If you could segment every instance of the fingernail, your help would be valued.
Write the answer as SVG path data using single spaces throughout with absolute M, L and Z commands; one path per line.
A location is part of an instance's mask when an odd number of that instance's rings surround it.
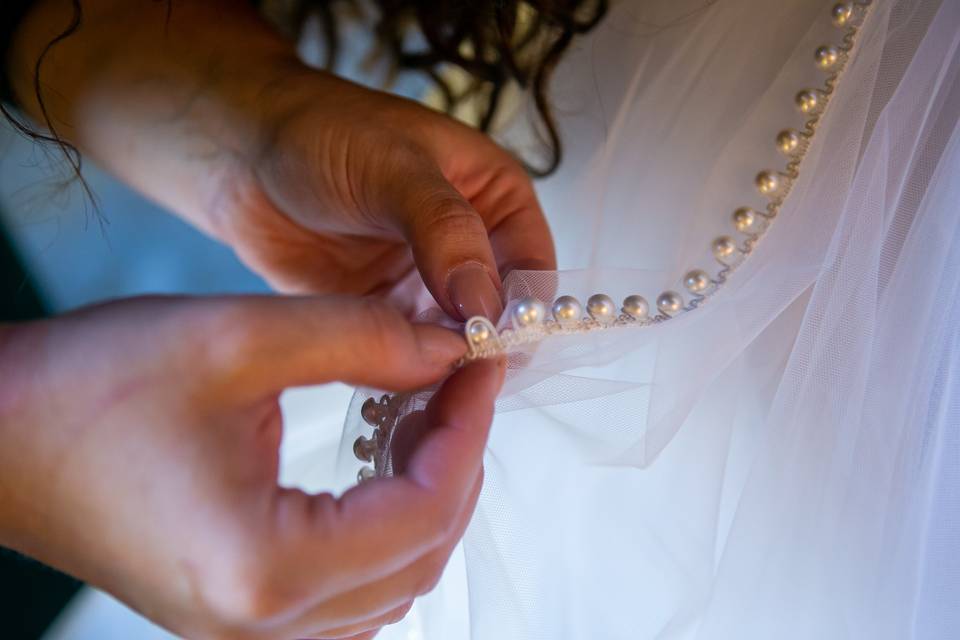
M 499 318 L 503 309 L 499 291 L 485 268 L 481 265 L 476 263 L 468 263 L 458 267 L 449 274 L 447 281 L 447 291 L 453 305 L 464 321 L 474 316 L 483 316 L 495 323 Z

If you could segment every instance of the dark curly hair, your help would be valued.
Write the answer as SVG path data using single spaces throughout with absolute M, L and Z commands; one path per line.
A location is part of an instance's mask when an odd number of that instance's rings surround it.
M 427 75 L 441 91 L 447 112 L 451 112 L 468 99 L 480 105 L 476 127 L 487 132 L 495 118 L 504 90 L 512 83 L 531 93 L 542 124 L 548 156 L 544 166 L 527 168 L 535 176 L 548 175 L 556 169 L 562 159 L 562 143 L 547 99 L 547 88 L 553 70 L 575 37 L 588 31 L 600 21 L 607 11 L 607 0 L 439 0 L 287 0 L 286 25 L 293 36 L 297 36 L 310 16 L 319 16 L 325 35 L 327 66 L 333 68 L 339 49 L 338 5 L 373 6 L 377 11 L 375 30 L 378 41 L 391 57 L 396 69 L 418 71 Z M 41 88 L 41 74 L 44 60 L 52 48 L 81 28 L 83 15 L 81 0 L 71 0 L 73 15 L 68 27 L 45 47 L 34 67 L 33 89 L 49 134 L 36 131 L 0 104 L 0 111 L 22 135 L 57 146 L 96 209 L 95 198 L 81 175 L 81 158 L 77 149 L 59 135 L 46 110 Z M 454 89 L 442 71 L 451 65 L 462 70 L 470 80 L 464 89 Z M 419 35 L 423 45 L 415 49 L 409 46 L 412 34 Z M 173 1 L 166 0 L 168 20 Z M 262 8 L 264 0 L 250 0 L 255 5 Z
M 375 30 L 379 41 L 389 54 L 397 69 L 418 71 L 427 75 L 440 90 L 447 113 L 468 99 L 480 105 L 476 127 L 487 132 L 496 117 L 504 90 L 511 82 L 531 93 L 547 139 L 548 158 L 544 167 L 528 167 L 531 173 L 541 176 L 553 173 L 562 159 L 562 143 L 550 107 L 547 90 L 551 75 L 560 59 L 575 37 L 592 29 L 607 12 L 607 0 L 486 0 L 482 1 L 450 0 L 371 0 L 377 11 Z M 327 67 L 335 67 L 340 43 L 336 5 L 352 4 L 355 0 L 298 0 L 289 16 L 290 24 L 298 32 L 311 14 L 319 17 L 325 34 Z M 443 68 L 450 65 L 460 68 L 470 80 L 465 88 L 456 91 L 444 75 Z M 411 45 L 411 32 L 422 36 L 422 46 Z

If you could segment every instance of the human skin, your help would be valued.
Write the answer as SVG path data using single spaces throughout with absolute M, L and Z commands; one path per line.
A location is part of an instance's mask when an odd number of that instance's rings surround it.
M 278 451 L 282 428 L 278 397 L 285 387 L 338 380 L 394 390 L 415 388 L 443 376 L 466 349 L 461 338 L 440 327 L 412 324 L 386 303 L 339 296 L 320 297 L 144 298 L 111 303 L 41 322 L 0 328 L 0 543 L 60 568 L 108 592 L 182 637 L 247 639 L 367 637 L 405 614 L 416 597 L 432 588 L 468 522 L 481 486 L 483 450 L 503 372 L 502 363 L 487 362 L 462 369 L 447 379 L 422 418 L 414 445 L 397 452 L 401 474 L 364 483 L 339 496 L 309 494 L 277 486 Z
M 482 451 L 503 366 L 478 364 L 453 375 L 418 424 L 416 444 L 406 443 L 401 477 L 367 483 L 337 499 L 278 489 L 276 448 L 282 426 L 275 399 L 283 387 L 334 380 L 403 390 L 440 380 L 464 350 L 462 337 L 409 324 L 397 284 L 417 274 L 440 306 L 453 318 L 501 313 L 500 279 L 509 269 L 554 269 L 553 245 L 529 180 L 515 160 L 483 135 L 414 103 L 354 85 L 299 63 L 292 44 L 279 36 L 243 1 L 172 2 L 145 0 L 85 0 L 82 27 L 49 51 L 41 73 L 46 110 L 57 132 L 118 177 L 235 250 L 239 257 L 281 291 L 322 297 L 282 299 L 153 299 L 114 303 L 45 322 L 0 328 L 0 542 L 98 585 L 166 627 L 189 638 L 370 637 L 377 628 L 401 617 L 414 597 L 432 586 L 468 520 L 480 485 Z M 17 32 L 7 67 L 21 106 L 36 122 L 45 120 L 33 93 L 33 67 L 42 50 L 71 20 L 70 0 L 40 0 Z
M 242 0 L 172 3 L 149 0 L 89 0 L 83 3 L 83 27 L 51 49 L 42 66 L 47 109 L 57 131 L 117 176 L 233 248 L 240 258 L 282 292 L 388 294 L 415 268 L 438 304 L 453 318 L 500 315 L 500 277 L 512 269 L 555 269 L 553 245 L 529 178 L 517 161 L 483 134 L 416 103 L 344 81 L 328 73 L 307 68 L 297 59 L 293 44 L 278 35 Z M 33 91 L 33 66 L 45 45 L 68 25 L 71 12 L 68 0 L 45 0 L 31 13 L 15 39 L 10 65 L 16 93 L 28 112 L 37 120 L 43 117 Z

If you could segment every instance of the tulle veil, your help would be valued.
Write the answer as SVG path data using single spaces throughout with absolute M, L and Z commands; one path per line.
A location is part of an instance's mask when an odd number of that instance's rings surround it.
M 457 564 L 435 595 L 415 611 L 416 637 L 489 639 L 790 638 L 948 638 L 960 629 L 960 83 L 960 3 L 956 0 L 874 0 L 851 59 L 790 196 L 762 243 L 709 304 L 659 326 L 553 338 L 512 359 L 485 461 L 485 487 Z M 801 121 L 792 104 L 796 91 L 818 81 L 812 51 L 839 38 L 827 2 L 812 0 L 627 1 L 615 2 L 599 27 L 579 41 L 556 73 L 552 96 L 568 151 L 559 172 L 539 185 L 539 195 L 556 234 L 560 272 L 513 272 L 506 283 L 508 297 L 607 294 L 614 298 L 681 288 L 679 279 L 689 267 L 711 267 L 710 239 L 730 231 L 729 212 L 758 204 L 751 180 L 759 169 L 783 165 L 772 142 L 777 131 Z M 351 480 L 359 467 L 349 445 L 368 428 L 358 416 L 365 390 L 353 400 L 344 431 L 340 467 Z M 522 104 L 499 135 L 506 145 L 526 151 L 528 105 Z

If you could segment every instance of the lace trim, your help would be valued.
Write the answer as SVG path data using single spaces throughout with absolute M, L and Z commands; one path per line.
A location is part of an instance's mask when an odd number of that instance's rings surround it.
M 472 361 L 500 356 L 520 346 L 536 343 L 554 335 L 569 335 L 616 328 L 653 326 L 700 307 L 716 294 L 758 245 L 770 228 L 799 176 L 803 161 L 855 47 L 857 36 L 874 0 L 836 3 L 831 10 L 833 24 L 844 31 L 840 43 L 819 46 L 814 53 L 814 63 L 827 74 L 821 87 L 801 89 L 794 97 L 795 106 L 807 118 L 800 129 L 787 128 L 778 133 L 775 140 L 778 150 L 789 159 L 782 170 L 764 169 L 756 174 L 754 182 L 759 193 L 769 199 L 762 211 L 743 206 L 732 213 L 731 221 L 741 240 L 725 235 L 712 240 L 711 251 L 721 268 L 712 276 L 699 267 L 688 271 L 683 278 L 684 286 L 691 296 L 687 301 L 678 291 L 663 291 L 656 299 L 656 313 L 651 315 L 649 303 L 642 295 L 629 295 L 618 308 L 609 296 L 598 293 L 588 298 L 585 315 L 579 301 L 570 295 L 559 296 L 551 306 L 551 318 L 547 317 L 546 303 L 532 296 L 512 302 L 508 310 L 511 326 L 498 331 L 489 319 L 479 316 L 469 318 L 463 327 L 469 350 L 457 365 L 462 366 Z M 353 444 L 356 458 L 374 464 L 374 468 L 364 466 L 357 475 L 360 482 L 390 473 L 389 444 L 409 393 L 367 399 L 360 410 L 364 421 L 375 428 L 371 437 L 360 436 Z
M 664 291 L 656 299 L 656 314 L 651 316 L 649 303 L 640 295 L 627 296 L 618 310 L 612 299 L 604 294 L 594 294 L 587 302 L 585 316 L 579 301 L 571 296 L 561 296 L 551 306 L 551 318 L 547 318 L 546 304 L 530 296 L 516 301 L 508 309 L 512 326 L 498 331 L 488 319 L 480 316 L 469 318 L 464 328 L 469 351 L 460 364 L 501 355 L 516 347 L 539 342 L 550 336 L 575 334 L 620 327 L 649 327 L 698 308 L 719 291 L 731 275 L 750 255 L 771 227 L 797 179 L 804 159 L 854 48 L 857 34 L 872 4 L 872 0 L 837 3 L 831 10 L 834 25 L 845 30 L 838 45 L 822 45 L 814 51 L 814 63 L 827 74 L 821 87 L 801 89 L 793 98 L 797 109 L 808 117 L 800 129 L 787 128 L 779 132 L 775 139 L 777 149 L 789 159 L 782 170 L 764 169 L 756 174 L 754 182 L 759 193 L 769 199 L 762 212 L 746 206 L 736 209 L 731 216 L 731 222 L 742 238 L 741 242 L 728 235 L 717 237 L 711 244 L 711 251 L 721 268 L 713 276 L 698 267 L 689 271 L 683 277 L 684 286 L 691 296 L 686 302 L 681 293 L 670 290 Z

